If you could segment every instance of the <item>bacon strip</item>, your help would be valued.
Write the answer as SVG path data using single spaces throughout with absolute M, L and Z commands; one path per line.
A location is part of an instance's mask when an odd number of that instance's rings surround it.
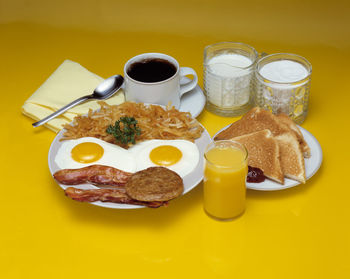
M 135 200 L 129 197 L 126 192 L 124 188 L 108 189 L 88 189 L 90 190 L 79 189 L 72 187 L 68 187 L 65 191 L 66 195 L 74 200 L 82 202 L 94 202 L 96 201 L 109 202 L 127 204 L 141 205 L 146 206 L 151 208 L 155 208 L 159 207 L 163 205 L 167 205 L 167 202 L 157 202 L 159 201 L 151 202 L 146 202 Z
M 100 186 L 102 185 L 115 186 L 124 186 L 129 178 L 132 174 L 112 167 L 100 165 L 93 165 L 77 169 L 66 169 L 60 170 L 54 173 L 53 176 L 59 183 L 66 185 L 76 185 L 81 184 L 88 183 Z

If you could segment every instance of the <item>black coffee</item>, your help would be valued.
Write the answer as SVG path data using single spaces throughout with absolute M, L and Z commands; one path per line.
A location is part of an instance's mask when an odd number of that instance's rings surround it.
M 132 63 L 127 70 L 127 74 L 133 79 L 142 82 L 157 82 L 165 80 L 171 77 L 175 74 L 177 70 L 175 65 L 164 59 L 158 58 L 151 58 L 147 59 L 144 59 L 140 61 Z

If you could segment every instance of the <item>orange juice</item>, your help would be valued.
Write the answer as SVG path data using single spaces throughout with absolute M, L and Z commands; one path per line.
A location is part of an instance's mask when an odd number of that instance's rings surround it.
M 204 209 L 209 215 L 219 219 L 231 219 L 243 213 L 245 209 L 246 189 L 246 177 L 248 169 L 247 164 L 247 152 L 244 146 L 243 146 L 237 142 L 224 140 L 211 143 L 207 148 L 205 155 L 206 163 L 204 177 Z

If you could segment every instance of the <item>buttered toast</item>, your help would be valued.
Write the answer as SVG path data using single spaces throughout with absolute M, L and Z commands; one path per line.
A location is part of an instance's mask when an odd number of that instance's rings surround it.
M 297 126 L 292 119 L 291 119 L 285 114 L 278 114 L 277 116 L 280 121 L 286 125 L 293 131 L 297 138 L 300 146 L 302 150 L 303 154 L 305 158 L 309 158 L 311 155 L 310 147 L 309 147 L 304 138 L 301 132 Z
M 273 180 L 282 184 L 284 183 L 284 175 L 281 168 L 280 160 L 280 156 L 279 145 L 277 141 L 273 136 L 270 130 L 267 129 L 233 138 L 231 140 L 237 141 L 244 145 L 247 149 L 248 153 L 248 165 L 252 167 L 256 167 L 262 170 L 265 176 L 272 180 Z
M 290 133 L 291 131 L 288 127 L 280 122 L 277 117 L 270 112 L 262 109 L 258 107 L 254 107 L 249 111 L 239 120 L 233 123 L 226 129 L 220 133 L 215 137 L 215 140 L 228 139 L 250 133 L 266 129 L 270 130 L 274 136 L 279 135 L 285 133 Z
M 302 183 L 306 182 L 305 166 L 304 159 L 299 143 L 296 138 L 293 134 L 289 134 L 285 133 L 287 134 L 282 134 L 275 137 L 278 142 L 280 149 L 280 159 L 282 170 L 285 176 L 292 179 L 296 180 Z
M 233 123 L 226 129 L 217 135 L 213 140 L 231 139 L 256 132 L 268 129 L 277 142 L 280 154 L 279 157 L 281 168 L 284 176 L 305 183 L 306 179 L 305 170 L 304 157 L 310 156 L 310 150 L 301 133 L 296 125 L 291 123 L 287 116 L 277 116 L 266 110 L 256 107 L 249 111 L 239 120 Z M 273 180 L 277 181 L 279 180 L 275 179 Z

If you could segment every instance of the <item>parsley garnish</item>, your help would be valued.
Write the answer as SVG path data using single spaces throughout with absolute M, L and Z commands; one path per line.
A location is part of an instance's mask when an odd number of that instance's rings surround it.
M 115 137 L 116 141 L 122 143 L 122 144 L 126 144 L 130 143 L 135 144 L 135 138 L 141 134 L 141 130 L 137 125 L 137 120 L 133 117 L 131 117 L 125 116 L 116 121 L 114 127 L 113 125 L 109 125 L 106 131 L 107 133 L 112 135 Z M 121 127 L 120 123 L 121 125 L 122 123 L 122 129 Z

